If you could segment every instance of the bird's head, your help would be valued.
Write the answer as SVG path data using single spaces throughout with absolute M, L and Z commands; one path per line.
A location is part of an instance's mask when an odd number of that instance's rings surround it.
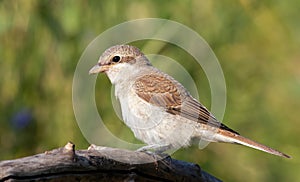
M 120 71 L 120 70 L 128 68 L 129 66 L 142 65 L 150 65 L 150 63 L 148 60 L 141 51 L 137 48 L 133 46 L 127 45 L 118 45 L 111 47 L 104 51 L 104 52 L 100 57 L 98 62 L 91 70 L 90 68 L 89 74 L 104 73 L 102 72 L 109 74 L 110 71 L 116 72 Z

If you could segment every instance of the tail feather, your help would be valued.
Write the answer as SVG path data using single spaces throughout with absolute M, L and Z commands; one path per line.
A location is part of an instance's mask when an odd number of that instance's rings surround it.
M 288 155 L 277 150 L 271 148 L 259 143 L 249 139 L 237 134 L 233 133 L 229 131 L 224 130 L 220 129 L 222 130 L 219 130 L 218 135 L 219 133 L 222 139 L 220 141 L 226 142 L 235 143 L 243 145 L 259 150 L 275 155 L 287 158 L 291 158 L 292 157 Z

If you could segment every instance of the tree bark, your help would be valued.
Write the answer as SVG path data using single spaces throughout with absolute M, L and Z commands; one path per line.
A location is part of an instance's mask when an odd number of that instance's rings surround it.
M 201 168 L 196 164 L 186 162 L 173 159 L 171 157 L 151 154 L 114 148 L 104 147 L 92 145 L 86 150 L 75 150 L 75 145 L 69 142 L 63 147 L 32 156 L 22 158 L 13 160 L 0 161 L 0 181 L 86 181 L 192 181 L 215 182 L 219 182 L 220 180 L 201 170 Z

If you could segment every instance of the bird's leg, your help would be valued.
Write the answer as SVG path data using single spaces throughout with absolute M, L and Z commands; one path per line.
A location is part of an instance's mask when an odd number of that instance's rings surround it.
M 153 153 L 149 150 L 153 150 L 154 152 L 154 154 L 161 154 L 165 151 L 171 148 L 171 145 L 169 144 L 162 145 L 160 144 L 154 144 L 150 145 L 144 146 L 136 150 L 139 152 L 144 152 L 148 153 L 146 152 Z
M 170 157 L 168 154 L 162 153 L 165 151 L 172 148 L 170 144 L 164 145 L 156 144 L 152 144 L 154 145 L 148 145 L 140 148 L 135 151 L 142 152 L 144 152 L 149 155 L 153 157 L 156 165 L 158 165 L 157 161 Z M 149 150 L 153 150 L 155 152 L 153 152 Z

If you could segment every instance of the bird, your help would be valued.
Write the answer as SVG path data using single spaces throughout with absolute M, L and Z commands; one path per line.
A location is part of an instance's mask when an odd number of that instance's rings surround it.
M 290 156 L 279 151 L 242 136 L 237 132 L 218 121 L 209 110 L 191 95 L 184 86 L 172 77 L 153 66 L 146 56 L 136 47 L 129 45 L 115 45 L 105 50 L 100 57 L 96 65 L 89 70 L 89 74 L 95 74 L 102 73 L 106 74 L 110 81 L 115 87 L 115 95 L 120 103 L 123 121 L 132 131 L 136 138 L 147 144 L 137 151 L 148 151 L 153 150 L 154 152 L 161 153 L 171 149 L 176 149 L 190 146 L 193 140 L 203 140 L 209 142 L 217 142 L 239 144 L 246 146 L 272 154 L 286 158 L 290 158 Z

